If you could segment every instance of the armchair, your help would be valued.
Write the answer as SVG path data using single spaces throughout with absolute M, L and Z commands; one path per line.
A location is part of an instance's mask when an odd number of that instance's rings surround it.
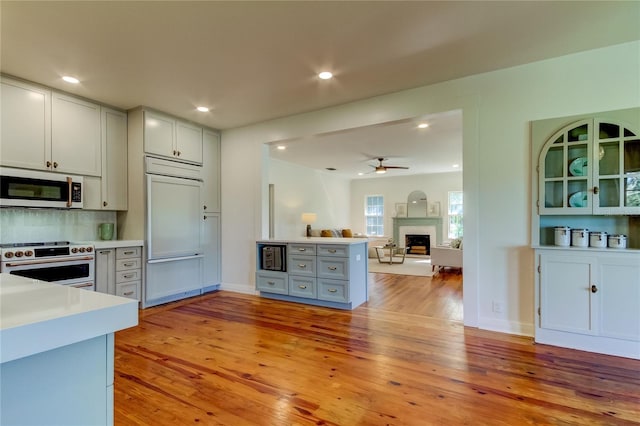
M 434 275 L 438 273 L 441 268 L 446 267 L 462 268 L 462 256 L 463 252 L 461 248 L 454 248 L 447 246 L 434 246 L 436 247 L 431 247 L 430 252 L 432 268 Z

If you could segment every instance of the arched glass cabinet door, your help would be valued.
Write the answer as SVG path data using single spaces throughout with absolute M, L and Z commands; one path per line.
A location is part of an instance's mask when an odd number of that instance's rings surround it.
M 539 211 L 540 215 L 551 214 L 640 214 L 640 139 L 637 132 L 622 123 L 599 118 L 578 121 L 563 128 L 549 138 L 543 147 L 539 160 Z
M 567 126 L 560 130 L 550 137 L 544 145 L 540 155 L 538 168 L 539 178 L 539 214 L 588 214 L 592 212 L 593 200 L 591 164 L 590 158 L 592 150 L 590 140 L 592 132 L 593 120 L 583 120 Z

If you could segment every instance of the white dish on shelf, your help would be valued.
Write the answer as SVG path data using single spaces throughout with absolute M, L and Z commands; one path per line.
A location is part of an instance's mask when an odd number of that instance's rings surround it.
M 570 163 L 569 168 L 569 172 L 574 176 L 586 176 L 588 171 L 588 161 L 587 157 L 578 157 Z
M 586 207 L 588 204 L 588 195 L 587 191 L 578 191 L 580 192 L 573 193 L 569 198 L 569 206 L 572 207 Z

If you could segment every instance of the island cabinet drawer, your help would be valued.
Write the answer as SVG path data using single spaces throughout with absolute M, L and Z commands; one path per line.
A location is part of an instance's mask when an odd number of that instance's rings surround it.
M 316 244 L 296 243 L 289 243 L 288 246 L 288 255 L 300 254 L 316 256 Z
M 256 273 L 256 286 L 257 290 L 267 292 L 282 294 L 287 295 L 288 293 L 288 281 L 287 274 L 281 274 L 275 275 L 260 273 Z
M 138 269 L 134 270 L 120 271 L 116 272 L 116 283 L 120 283 L 137 280 L 141 280 L 141 269 Z
M 316 287 L 316 279 L 309 277 L 295 276 L 289 275 L 289 295 L 294 296 L 306 298 L 316 298 L 317 294 Z
M 349 257 L 349 245 L 317 245 L 317 256 L 328 256 L 345 257 Z
M 122 248 L 117 248 L 116 251 L 116 259 L 133 258 L 140 258 L 141 256 L 141 247 L 126 247 Z
M 139 300 L 139 290 L 141 287 L 141 281 L 133 281 L 135 282 L 130 282 L 116 285 L 116 295 L 118 296 L 125 297 L 137 300 Z
M 123 259 L 118 259 L 116 262 L 116 271 L 122 271 L 134 269 L 140 269 L 141 267 L 141 259 L 139 258 L 127 258 Z
M 291 254 L 288 257 L 287 270 L 290 274 L 310 276 L 316 276 L 316 256 L 301 255 Z
M 349 302 L 349 290 L 347 281 L 343 281 L 327 279 L 319 279 L 317 281 L 318 292 L 317 299 L 322 300 L 336 302 Z
M 317 277 L 344 280 L 349 280 L 348 267 L 348 258 L 324 257 L 317 257 L 318 269 Z

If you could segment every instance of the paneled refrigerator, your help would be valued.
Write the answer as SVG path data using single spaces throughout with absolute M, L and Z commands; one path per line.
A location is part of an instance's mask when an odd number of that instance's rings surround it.
M 146 272 L 146 284 L 143 294 L 143 307 L 148 307 L 200 294 L 202 290 L 202 263 L 203 251 L 201 241 L 201 229 L 202 167 L 173 161 L 147 157 L 146 164 L 147 259 Z

